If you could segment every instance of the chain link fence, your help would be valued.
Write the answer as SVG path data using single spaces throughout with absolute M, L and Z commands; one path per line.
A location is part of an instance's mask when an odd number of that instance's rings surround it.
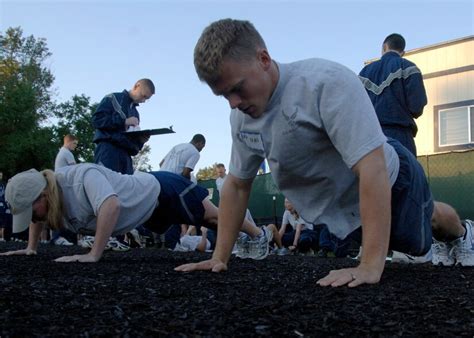
M 447 203 L 453 206 L 458 212 L 462 220 L 463 218 L 474 219 L 474 150 L 455 152 L 423 156 L 418 157 L 418 160 L 424 169 L 435 200 Z M 257 224 L 280 223 L 284 209 L 284 197 L 279 191 L 270 174 L 259 175 L 255 178 L 249 202 L 249 208 Z M 210 191 L 211 199 L 216 206 L 219 202 L 219 195 L 216 188 L 215 180 L 199 181 L 199 184 Z

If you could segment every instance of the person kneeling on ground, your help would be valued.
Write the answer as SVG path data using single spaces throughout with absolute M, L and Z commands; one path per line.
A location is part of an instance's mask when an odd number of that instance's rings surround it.
M 109 237 L 126 233 L 135 228 L 137 224 L 142 224 L 151 231 L 164 233 L 171 224 L 193 224 L 216 228 L 218 211 L 209 199 L 207 190 L 178 175 L 163 171 L 146 173 L 137 171 L 132 175 L 123 175 L 96 164 L 85 163 L 62 168 L 54 172 L 50 170 L 39 171 L 32 169 L 18 174 L 9 180 L 6 190 L 6 198 L 12 208 L 14 232 L 22 231 L 29 227 L 29 237 L 27 249 L 2 253 L 2 255 L 36 255 L 43 222 L 47 223 L 53 230 L 65 227 L 73 232 L 88 235 L 95 235 L 95 240 L 88 254 L 59 257 L 56 262 L 96 262 L 101 258 Z M 262 246 L 260 253 L 268 252 L 268 243 L 271 239 L 271 234 L 244 220 L 241 229 Z M 262 259 L 258 256 L 252 258 Z
M 282 221 L 282 225 L 279 231 L 283 245 L 293 252 L 297 251 L 303 254 L 317 250 L 319 241 L 318 234 L 313 229 L 313 224 L 308 224 L 301 218 L 291 202 L 285 197 L 285 210 Z

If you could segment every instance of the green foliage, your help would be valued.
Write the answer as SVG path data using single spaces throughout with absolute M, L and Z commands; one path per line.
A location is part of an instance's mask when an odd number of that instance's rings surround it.
M 215 168 L 216 168 L 217 163 L 216 163 L 212 165 L 204 168 L 202 168 L 197 172 L 196 177 L 198 181 L 211 179 L 215 179 L 217 177 L 216 174 Z
M 136 156 L 132 157 L 133 164 L 133 168 L 136 170 L 143 171 L 147 172 L 152 170 L 152 166 L 149 164 L 150 158 L 149 160 L 149 155 L 151 151 L 151 147 L 147 144 L 144 145 L 144 146 Z
M 93 144 L 94 129 L 91 122 L 93 113 L 96 109 L 98 103 L 90 104 L 90 98 L 83 95 L 74 95 L 71 100 L 58 105 L 55 110 L 55 115 L 58 119 L 58 123 L 54 128 L 54 133 L 55 135 L 54 142 L 58 150 L 63 144 L 63 137 L 67 134 L 75 135 L 80 140 L 75 152 L 74 152 L 78 162 L 93 162 L 94 156 L 94 142 Z
M 0 93 L 3 101 L 8 102 L 9 98 L 17 98 L 16 94 L 21 93 L 26 96 L 17 107 L 23 109 L 19 112 L 27 111 L 31 114 L 35 115 L 39 122 L 50 116 L 52 105 L 50 88 L 54 80 L 54 77 L 49 69 L 42 65 L 51 55 L 47 47 L 45 39 L 41 38 L 36 39 L 34 36 L 24 37 L 21 27 L 16 28 L 8 28 L 5 34 L 0 34 Z
M 34 167 L 40 169 L 51 167 L 55 154 L 51 141 L 54 135 L 51 128 L 42 126 L 43 122 L 50 116 L 53 107 L 50 90 L 54 78 L 52 74 L 43 64 L 47 58 L 51 55 L 44 39 L 36 39 L 32 36 L 23 37 L 23 31 L 19 28 L 9 28 L 4 34 L 0 32 L 0 170 L 8 177 L 19 171 Z
M 22 28 L 7 28 L 6 33 L 0 33 L 0 171 L 3 171 L 6 177 L 10 177 L 18 172 L 32 168 L 38 169 L 53 168 L 56 155 L 63 143 L 63 137 L 67 134 L 72 134 L 79 138 L 79 144 L 74 154 L 79 162 L 93 162 L 94 152 L 92 115 L 97 107 L 97 103 L 90 104 L 90 98 L 84 95 L 75 95 L 70 100 L 63 103 L 57 104 L 52 100 L 51 88 L 54 78 L 51 72 L 44 64 L 51 55 L 47 47 L 45 38 L 23 37 Z M 146 145 L 134 159 L 135 167 L 140 170 L 151 170 L 148 156 L 150 152 L 150 147 Z M 57 123 L 53 126 L 45 125 L 52 116 Z

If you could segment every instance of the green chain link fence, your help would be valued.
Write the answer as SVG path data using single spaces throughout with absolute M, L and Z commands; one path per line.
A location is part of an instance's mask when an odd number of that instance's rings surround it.
M 453 206 L 458 212 L 462 220 L 463 218 L 474 219 L 474 150 L 459 152 L 455 152 L 417 157 L 426 174 L 435 200 L 444 202 Z M 249 202 L 249 208 L 257 224 L 277 223 L 280 224 L 282 215 L 284 210 L 284 196 L 280 193 L 273 180 L 271 174 L 266 174 L 255 177 Z M 212 194 L 212 201 L 217 206 L 219 202 L 219 195 L 216 188 L 215 180 L 199 181 L 200 185 L 210 190 Z

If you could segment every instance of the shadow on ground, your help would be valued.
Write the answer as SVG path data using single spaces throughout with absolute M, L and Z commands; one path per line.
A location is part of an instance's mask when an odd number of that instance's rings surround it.
M 326 259 L 304 256 L 270 256 L 261 262 L 232 258 L 229 272 L 217 274 L 207 272 L 179 273 L 172 270 L 176 265 L 208 258 L 211 254 L 177 253 L 155 249 L 134 249 L 125 253 L 108 252 L 98 264 L 52 263 L 53 258 L 86 251 L 78 247 L 58 247 L 42 244 L 38 256 L 0 257 L 0 337 L 59 336 L 176 336 L 180 337 L 253 336 L 444 336 L 474 336 L 474 268 L 449 267 L 445 268 L 428 265 L 404 265 L 388 263 L 380 284 L 355 288 L 324 288 L 316 286 L 315 281 L 333 269 L 357 264 L 351 259 Z M 0 251 L 23 247 L 24 244 L 10 242 L 0 245 Z

